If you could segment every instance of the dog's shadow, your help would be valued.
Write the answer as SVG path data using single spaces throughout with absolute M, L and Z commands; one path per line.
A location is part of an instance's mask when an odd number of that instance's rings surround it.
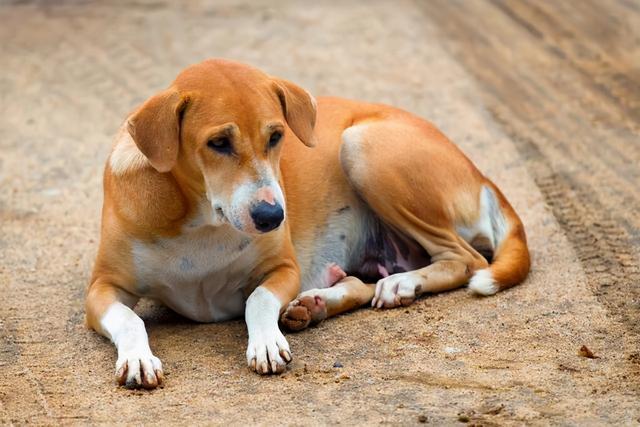
M 216 359 L 215 363 L 219 363 L 221 357 L 226 359 L 230 356 L 240 360 L 246 349 L 247 332 L 243 318 L 215 323 L 199 323 L 182 316 L 159 302 L 142 299 L 135 308 L 135 312 L 144 320 L 152 349 L 157 352 L 171 355 L 173 360 L 179 360 L 182 356 L 189 357 L 203 357 Z

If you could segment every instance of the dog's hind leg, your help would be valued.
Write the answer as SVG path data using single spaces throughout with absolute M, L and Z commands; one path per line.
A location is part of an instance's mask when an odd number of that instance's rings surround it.
M 406 305 L 424 292 L 440 292 L 465 285 L 475 272 L 488 266 L 487 261 L 456 232 L 455 225 L 458 217 L 477 217 L 479 195 L 485 179 L 462 153 L 440 133 L 426 122 L 400 115 L 389 118 L 367 121 L 344 130 L 340 158 L 343 169 L 354 189 L 384 224 L 420 245 L 431 257 L 431 265 L 413 265 L 414 270 L 393 274 L 378 281 L 372 304 L 379 308 Z
M 281 316 L 280 320 L 283 326 L 290 330 L 295 331 L 301 330 L 311 325 L 316 324 L 329 317 L 349 311 L 369 303 L 374 296 L 376 284 L 366 284 L 354 276 L 347 276 L 329 288 L 313 289 L 301 293 L 295 300 L 290 303 Z
M 420 269 L 391 275 L 378 281 L 371 305 L 376 308 L 390 308 L 409 305 L 414 301 L 416 297 L 424 293 L 435 293 L 457 288 L 467 283 L 471 276 L 468 266 L 464 262 L 451 260 L 442 260 Z
M 470 272 L 465 263 L 454 261 L 446 261 L 442 260 L 434 263 L 424 268 L 403 273 L 393 274 L 382 279 L 376 284 L 366 284 L 356 277 L 348 276 L 332 286 L 327 288 L 311 289 L 300 294 L 295 300 L 290 303 L 281 316 L 280 322 L 287 330 L 298 331 L 319 323 L 327 318 L 350 311 L 370 303 L 377 308 L 389 308 L 402 305 L 408 305 L 419 295 L 426 292 L 439 292 L 459 287 L 468 281 L 470 277 Z

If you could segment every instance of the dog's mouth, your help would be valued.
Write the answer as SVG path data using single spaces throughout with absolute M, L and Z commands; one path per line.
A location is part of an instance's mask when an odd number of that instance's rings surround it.
M 225 215 L 223 210 L 221 207 L 217 206 L 216 208 L 215 206 L 215 211 L 216 217 L 222 221 L 228 221 L 226 216 Z
M 212 223 L 218 226 L 225 224 L 229 224 L 235 229 L 243 233 L 246 233 L 242 223 L 236 218 L 236 215 L 232 215 L 228 216 L 225 211 L 220 205 L 216 204 L 212 204 L 213 211 L 212 214 Z
M 217 205 L 213 207 L 213 222 L 219 225 L 223 224 L 224 223 L 229 223 L 229 221 L 223 210 L 221 206 Z

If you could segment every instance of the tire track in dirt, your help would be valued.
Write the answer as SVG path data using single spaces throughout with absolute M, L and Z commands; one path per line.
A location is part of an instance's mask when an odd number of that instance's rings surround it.
M 607 213 L 606 207 L 590 194 L 580 183 L 573 181 L 572 176 L 553 174 L 546 177 L 541 177 L 536 180 L 559 223 L 567 232 L 567 236 L 572 243 L 599 300 L 603 302 L 613 315 L 635 332 L 640 331 L 640 289 L 637 285 L 640 281 L 640 269 L 636 262 L 637 256 L 634 252 L 630 237 Z
M 472 3 L 471 10 L 455 8 L 450 2 L 436 2 L 439 6 L 428 9 L 430 17 L 445 37 L 452 52 L 476 79 L 490 112 L 505 134 L 510 136 L 579 258 L 595 295 L 612 316 L 621 322 L 634 334 L 640 333 L 640 273 L 638 267 L 640 256 L 637 249 L 640 197 L 633 183 L 637 181 L 639 172 L 632 159 L 639 159 L 637 111 L 640 83 L 629 73 L 627 57 L 604 57 L 597 44 L 579 42 L 598 16 L 598 12 L 583 12 L 589 16 L 560 22 L 551 18 L 564 15 L 551 3 L 545 3 L 543 11 L 528 3 L 495 1 L 488 7 Z M 518 35 L 522 51 L 505 42 L 504 34 Z M 503 35 L 503 39 L 493 38 L 483 30 L 488 22 Z M 603 12 L 598 22 L 600 31 L 618 21 L 603 19 Z M 570 102 L 580 99 L 571 111 L 565 110 L 562 101 Z M 589 128 L 595 117 L 605 125 L 593 130 Z M 612 133 L 615 139 L 603 145 L 601 138 Z M 609 4 L 616 14 L 624 16 L 625 11 L 616 10 L 616 4 Z M 549 69 L 554 70 L 555 77 L 546 76 Z M 634 49 L 630 48 L 626 54 L 633 55 Z

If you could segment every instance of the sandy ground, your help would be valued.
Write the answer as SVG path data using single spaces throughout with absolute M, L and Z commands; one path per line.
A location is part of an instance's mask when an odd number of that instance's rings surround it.
M 454 424 L 509 425 L 513 424 L 634 425 L 640 421 L 640 359 L 638 335 L 638 162 L 638 59 L 624 64 L 636 74 L 617 73 L 615 83 L 635 75 L 634 85 L 613 94 L 625 99 L 624 117 L 605 116 L 600 143 L 610 157 L 592 150 L 582 156 L 556 150 L 587 145 L 591 124 L 575 118 L 589 107 L 584 99 L 564 100 L 562 90 L 541 92 L 556 109 L 525 109 L 534 93 L 509 103 L 500 91 L 509 85 L 531 84 L 540 76 L 565 78 L 565 87 L 581 84 L 576 69 L 519 63 L 523 48 L 494 58 L 498 69 L 516 70 L 528 78 L 490 80 L 483 54 L 512 39 L 499 22 L 516 22 L 503 12 L 492 39 L 490 26 L 483 27 L 482 46 L 475 49 L 465 22 L 464 4 L 439 2 L 191 2 L 182 8 L 164 1 L 95 3 L 11 2 L 0 5 L 0 409 L 1 424 L 115 423 L 228 424 Z M 334 95 L 395 104 L 436 122 L 504 191 L 525 223 L 535 264 L 526 283 L 490 298 L 478 299 L 461 290 L 425 298 L 407 308 L 387 311 L 360 310 L 288 337 L 295 360 L 281 377 L 260 377 L 245 368 L 246 331 L 242 321 L 206 325 L 192 323 L 148 301 L 136 308 L 146 322 L 153 351 L 165 362 L 166 386 L 153 392 L 119 389 L 112 380 L 116 352 L 107 340 L 84 328 L 83 296 L 97 246 L 102 195 L 101 174 L 115 130 L 130 109 L 168 84 L 182 67 L 211 56 L 233 57 L 294 81 L 318 95 Z M 561 136 L 527 137 L 534 126 L 549 125 L 560 116 L 573 121 L 572 135 L 586 134 L 574 140 Z M 623 146 L 627 167 L 600 166 Z M 575 48 L 565 33 L 562 39 L 537 38 L 545 46 Z M 579 194 L 598 194 L 599 205 L 584 203 Z M 584 344 L 596 354 L 595 360 L 577 355 Z M 614 24 L 627 29 L 631 18 L 624 14 Z M 459 9 L 460 19 L 448 18 L 447 7 Z M 572 178 L 570 187 L 559 185 L 558 177 Z M 470 7 L 494 7 L 482 2 L 469 2 Z

